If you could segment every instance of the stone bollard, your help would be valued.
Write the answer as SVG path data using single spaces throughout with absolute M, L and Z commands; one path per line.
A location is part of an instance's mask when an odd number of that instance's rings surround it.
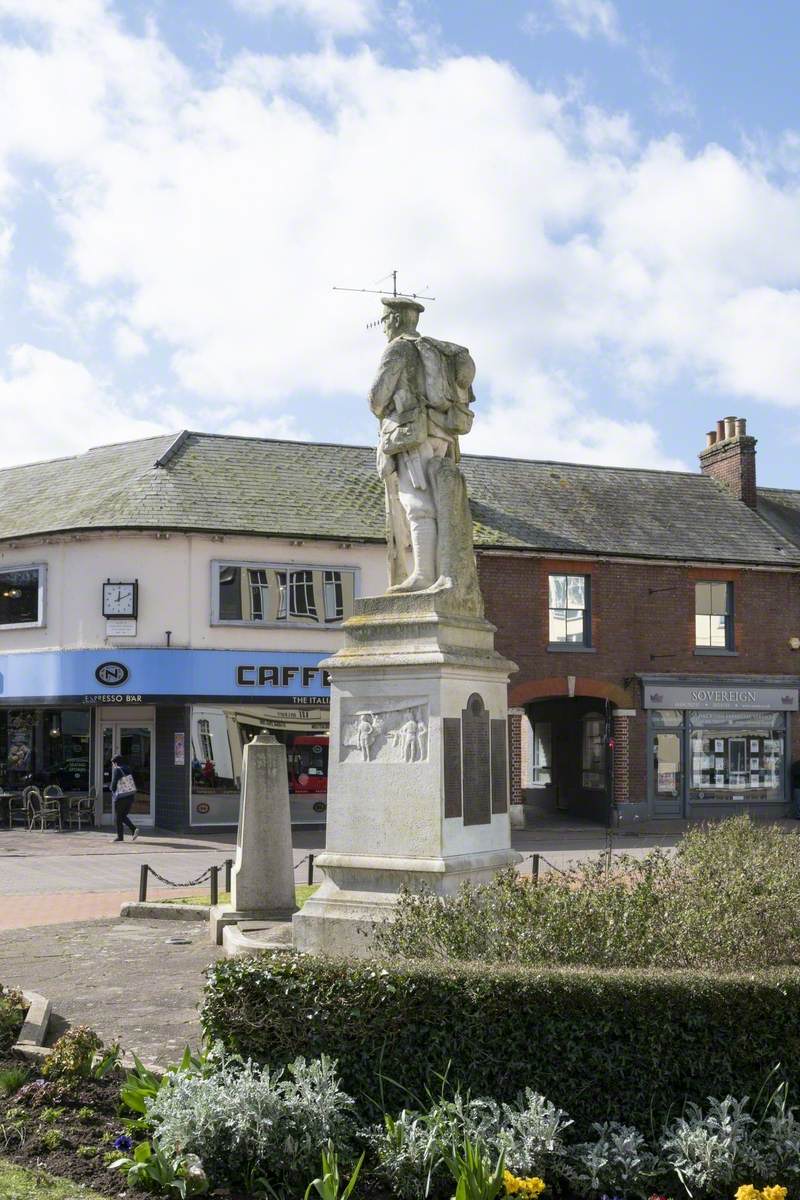
M 232 874 L 231 904 L 213 906 L 210 918 L 210 935 L 213 942 L 221 945 L 224 926 L 245 921 L 288 921 L 296 910 L 292 840 L 287 767 L 285 747 L 269 733 L 261 733 L 244 748 L 240 812 L 235 863 Z

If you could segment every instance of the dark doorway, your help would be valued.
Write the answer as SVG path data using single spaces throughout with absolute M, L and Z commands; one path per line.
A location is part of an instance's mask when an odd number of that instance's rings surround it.
M 606 824 L 609 820 L 611 796 L 610 778 L 611 770 L 609 746 L 611 703 L 603 699 L 578 697 L 538 701 L 525 707 L 532 729 L 533 762 L 528 775 L 533 776 L 526 790 L 526 799 L 545 811 L 565 813 Z

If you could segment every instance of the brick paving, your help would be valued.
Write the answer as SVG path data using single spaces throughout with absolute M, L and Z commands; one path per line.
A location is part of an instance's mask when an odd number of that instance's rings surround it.
M 207 925 L 140 920 L 103 920 L 6 931 L 0 941 L 0 982 L 37 991 L 53 1001 L 52 1041 L 69 1024 L 90 1024 L 107 1043 L 118 1039 L 124 1049 L 132 1050 L 147 1061 L 165 1064 L 178 1059 L 185 1045 L 199 1046 L 200 1030 L 197 1007 L 201 999 L 205 968 L 220 956 L 220 951 L 209 942 Z
M 139 898 L 135 888 L 124 891 L 87 892 L 13 896 L 3 897 L 0 907 L 0 931 L 95 920 L 101 918 L 118 917 L 121 904 Z M 200 889 L 195 888 L 187 889 L 148 889 L 148 899 L 159 900 L 190 894 L 197 894 Z

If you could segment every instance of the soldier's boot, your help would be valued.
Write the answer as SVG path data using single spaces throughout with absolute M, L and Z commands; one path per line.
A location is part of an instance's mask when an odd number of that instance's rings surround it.
M 431 587 L 436 579 L 437 522 L 434 518 L 425 517 L 414 520 L 410 528 L 414 562 L 414 570 L 404 581 L 387 589 L 388 593 L 401 593 L 421 591 Z

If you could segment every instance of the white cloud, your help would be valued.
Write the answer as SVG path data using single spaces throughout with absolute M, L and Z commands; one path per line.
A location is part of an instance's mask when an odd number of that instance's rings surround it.
M 599 36 L 611 42 L 620 42 L 622 38 L 616 6 L 611 0 L 551 0 L 552 7 L 557 18 L 571 32 L 584 39 Z
M 81 8 L 48 0 L 0 0 L 0 12 L 34 13 L 40 40 L 0 44 L 0 109 L 20 116 L 0 126 L 0 173 L 41 165 L 53 180 L 53 221 L 67 248 L 63 268 L 83 327 L 112 321 L 117 354 L 134 356 L 151 337 L 170 349 L 176 378 L 214 429 L 300 432 L 286 413 L 286 396 L 317 396 L 313 410 L 298 417 L 300 429 L 330 437 L 343 397 L 364 394 L 381 349 L 380 335 L 363 327 L 376 313 L 375 298 L 332 292 L 332 284 L 368 286 L 393 266 L 401 267 L 400 286 L 439 296 L 423 319 L 425 330 L 469 343 L 478 363 L 479 415 L 468 449 L 660 466 L 672 461 L 659 446 L 653 410 L 661 383 L 687 378 L 691 387 L 800 407 L 796 337 L 800 280 L 800 193 L 795 182 L 775 182 L 756 164 L 712 144 L 691 155 L 676 137 L 641 144 L 627 117 L 536 90 L 509 66 L 487 58 L 443 57 L 411 69 L 392 68 L 366 48 L 347 55 L 332 47 L 294 57 L 241 54 L 208 83 L 199 84 L 151 29 L 143 38 L 126 33 L 98 1 L 80 0 Z M 633 412 L 590 394 L 586 377 L 598 360 L 636 406 Z M 124 406 L 110 407 L 113 436 L 124 436 Z M 364 405 L 363 437 L 374 433 Z
M 132 360 L 144 356 L 147 352 L 147 343 L 140 333 L 124 322 L 116 326 L 113 337 L 115 353 L 123 360 Z
M 0 423 L 9 433 L 0 446 L 0 466 L 79 453 L 91 445 L 167 432 L 171 426 L 130 416 L 97 381 L 84 365 L 33 345 L 23 344 L 10 349 L 6 370 L 0 369 Z
M 376 0 L 232 0 L 236 8 L 254 15 L 267 16 L 279 13 L 305 21 L 320 31 L 344 35 L 354 35 L 366 33 L 372 25 L 376 15 Z
M 598 464 L 653 465 L 668 469 L 684 470 L 687 464 L 663 454 L 653 427 L 644 421 L 627 418 L 615 419 L 592 410 L 585 395 L 574 388 L 564 378 L 534 371 L 529 373 L 516 390 L 517 397 L 490 405 L 488 412 L 478 411 L 473 433 L 464 443 L 465 452 L 549 460 L 574 461 Z

